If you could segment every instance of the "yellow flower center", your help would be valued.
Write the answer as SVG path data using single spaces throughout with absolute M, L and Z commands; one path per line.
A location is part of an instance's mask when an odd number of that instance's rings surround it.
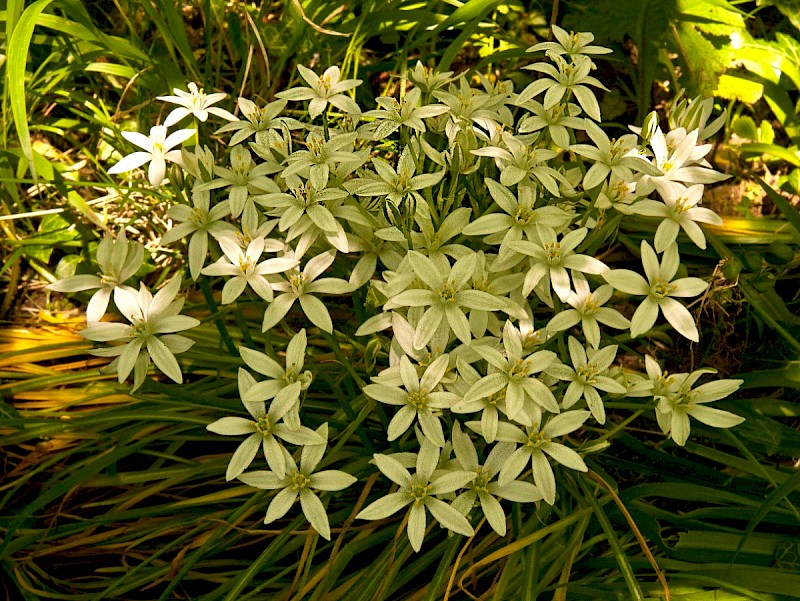
M 291 477 L 292 485 L 292 489 L 296 491 L 306 488 L 310 486 L 312 481 L 311 477 L 307 476 L 303 474 L 298 470 L 293 470 Z
M 655 297 L 657 300 L 661 300 L 668 296 L 674 290 L 674 286 L 668 282 L 666 282 L 659 277 L 651 286 L 651 295 Z

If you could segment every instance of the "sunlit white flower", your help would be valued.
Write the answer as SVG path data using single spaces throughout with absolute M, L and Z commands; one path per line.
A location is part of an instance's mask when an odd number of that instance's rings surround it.
M 703 196 L 704 186 L 700 184 L 693 185 L 688 188 L 677 182 L 656 182 L 656 186 L 662 197 L 663 202 L 647 199 L 638 202 L 630 208 L 638 214 L 654 217 L 661 217 L 662 220 L 655 234 L 654 243 L 656 252 L 662 252 L 677 239 L 679 229 L 683 229 L 692 241 L 701 249 L 706 249 L 706 240 L 703 232 L 698 223 L 706 223 L 714 225 L 722 225 L 723 221 L 714 211 L 698 206 Z
M 232 237 L 224 235 L 217 239 L 225 255 L 216 262 L 202 270 L 203 274 L 215 276 L 233 276 L 224 285 L 221 299 L 223 304 L 228 304 L 237 299 L 248 285 L 262 298 L 267 301 L 273 301 L 273 290 L 264 275 L 282 273 L 294 267 L 299 263 L 296 259 L 288 257 L 268 259 L 264 261 L 260 261 L 261 256 L 265 250 L 274 252 L 283 250 L 284 244 L 274 239 L 267 241 L 262 236 L 251 240 L 245 252 L 241 247 Z
M 151 185 L 156 187 L 166 178 L 166 160 L 181 165 L 182 159 L 180 150 L 170 150 L 174 147 L 189 139 L 195 134 L 195 130 L 191 129 L 178 130 L 167 136 L 167 126 L 157 125 L 151 128 L 149 136 L 136 132 L 121 132 L 122 136 L 130 142 L 143 149 L 126 156 L 108 170 L 108 174 L 116 174 L 128 172 L 150 162 L 148 170 L 148 178 Z
M 277 97 L 293 101 L 310 100 L 309 107 L 309 116 L 313 119 L 322 114 L 329 103 L 346 113 L 355 114 L 360 114 L 361 110 L 352 98 L 341 93 L 361 85 L 362 81 L 357 79 L 340 80 L 341 74 L 339 67 L 335 66 L 329 67 L 320 77 L 310 69 L 302 65 L 298 65 L 298 70 L 303 79 L 308 83 L 310 87 L 297 87 L 278 93 Z
M 572 55 L 582 54 L 586 55 L 593 54 L 607 54 L 612 52 L 611 49 L 600 46 L 592 45 L 594 38 L 594 34 L 587 32 L 569 32 L 556 25 L 552 25 L 552 32 L 557 41 L 553 42 L 541 42 L 527 49 L 528 52 L 547 51 L 557 55 L 565 54 Z
M 159 100 L 179 105 L 177 108 L 173 109 L 164 122 L 164 126 L 169 127 L 177 123 L 190 114 L 194 115 L 200 122 L 205 122 L 210 114 L 220 117 L 229 121 L 237 121 L 236 117 L 226 110 L 212 105 L 226 98 L 228 94 L 220 93 L 205 94 L 203 90 L 198 88 L 197 83 L 191 82 L 188 85 L 189 92 L 174 88 L 172 96 L 158 96 Z

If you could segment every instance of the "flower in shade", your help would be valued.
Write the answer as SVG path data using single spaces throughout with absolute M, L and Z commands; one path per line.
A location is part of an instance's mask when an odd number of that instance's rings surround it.
M 584 472 L 588 469 L 583 460 L 575 451 L 553 440 L 574 431 L 581 427 L 590 415 L 589 411 L 574 410 L 551 417 L 543 426 L 535 423 L 524 431 L 520 428 L 506 422 L 500 422 L 497 440 L 521 444 L 503 464 L 498 481 L 501 486 L 513 481 L 525 468 L 530 463 L 535 483 L 547 503 L 552 505 L 555 500 L 556 486 L 555 477 L 548 456 L 563 465 L 572 469 Z M 481 422 L 467 422 L 467 427 L 481 434 Z
M 47 286 L 49 290 L 71 293 L 86 290 L 97 289 L 90 300 L 86 309 L 86 317 L 88 323 L 100 321 L 106 311 L 113 292 L 118 287 L 125 287 L 124 282 L 133 276 L 142 264 L 144 253 L 144 247 L 136 241 L 127 241 L 124 228 L 115 240 L 109 232 L 104 237 L 97 247 L 96 260 L 102 275 L 81 274 L 68 277 Z
M 440 452 L 439 447 L 423 437 L 421 447 L 416 459 L 416 472 L 413 476 L 395 457 L 381 454 L 374 454 L 374 462 L 385 476 L 400 487 L 397 492 L 390 493 L 369 505 L 356 516 L 357 519 L 377 520 L 386 518 L 409 505 L 407 528 L 408 537 L 413 549 L 417 552 L 421 549 L 426 527 L 426 509 L 443 526 L 449 530 L 470 537 L 474 532 L 468 520 L 456 508 L 435 497 L 454 492 L 476 478 L 475 471 L 457 470 L 436 470 Z
M 660 263 L 655 252 L 645 240 L 641 242 L 641 257 L 647 279 L 633 271 L 625 269 L 616 269 L 602 275 L 615 289 L 631 294 L 647 296 L 635 311 L 631 321 L 631 336 L 635 338 L 646 332 L 655 324 L 660 310 L 671 325 L 682 335 L 697 343 L 699 339 L 699 334 L 689 310 L 673 297 L 692 297 L 703 293 L 709 285 L 700 278 L 691 277 L 674 280 L 680 263 L 677 245 L 673 243 L 665 250 Z
M 744 422 L 743 418 L 727 411 L 708 407 L 706 404 L 728 396 L 737 390 L 744 381 L 740 379 L 724 379 L 711 382 L 692 388 L 699 378 L 705 374 L 717 373 L 713 368 L 703 368 L 690 373 L 664 374 L 657 362 L 649 356 L 645 356 L 648 378 L 654 383 L 653 391 L 654 397 L 658 402 L 656 409 L 656 417 L 661 430 L 670 436 L 677 445 L 684 446 L 690 431 L 689 415 L 706 425 L 718 428 L 729 428 Z
M 238 417 L 223 417 L 207 426 L 207 430 L 223 436 L 249 435 L 239 446 L 229 462 L 226 475 L 228 481 L 239 476 L 251 463 L 261 447 L 268 465 L 276 477 L 283 478 L 290 467 L 281 440 L 296 445 L 318 444 L 325 441 L 322 437 L 309 428 L 298 425 L 294 427 L 282 421 L 294 406 L 295 400 L 287 395 L 274 399 L 267 410 L 264 402 L 247 402 L 247 393 L 256 383 L 255 378 L 241 367 L 238 376 L 239 391 L 245 407 L 253 419 Z
M 490 525 L 499 536 L 505 536 L 507 518 L 496 497 L 507 499 L 516 502 L 533 502 L 541 500 L 542 496 L 536 486 L 529 482 L 513 480 L 502 486 L 493 480 L 501 470 L 503 465 L 515 450 L 513 443 L 503 442 L 494 445 L 488 455 L 484 464 L 479 466 L 477 452 L 469 435 L 461 431 L 459 423 L 455 422 L 452 434 L 453 449 L 458 463 L 465 471 L 470 471 L 476 474 L 475 479 L 466 486 L 467 490 L 459 495 L 453 502 L 454 507 L 467 516 L 477 501 Z
M 258 471 L 241 474 L 238 478 L 244 483 L 257 488 L 271 490 L 280 489 L 270 503 L 264 520 L 265 524 L 271 523 L 283 517 L 290 509 L 299 497 L 303 513 L 313 528 L 325 539 L 330 540 L 330 529 L 329 522 L 324 506 L 314 490 L 321 491 L 339 491 L 355 483 L 357 479 L 351 475 L 339 470 L 327 470 L 314 472 L 323 456 L 327 445 L 328 424 L 322 424 L 315 432 L 324 442 L 305 445 L 301 453 L 300 466 L 296 464 L 294 458 L 284 449 L 282 450 L 287 467 L 286 473 L 281 476 L 271 471 Z
M 149 162 L 148 175 L 149 182 L 156 188 L 166 178 L 166 160 L 181 165 L 182 159 L 180 150 L 170 150 L 174 147 L 189 139 L 195 134 L 195 130 L 191 129 L 178 130 L 167 136 L 167 127 L 162 124 L 151 127 L 149 136 L 136 132 L 120 132 L 126 140 L 143 149 L 126 156 L 108 170 L 108 174 L 118 174 L 128 172 Z
M 363 392 L 368 396 L 384 403 L 401 407 L 388 425 L 388 441 L 396 439 L 408 430 L 415 418 L 419 421 L 423 434 L 440 448 L 446 446 L 442 426 L 437 414 L 439 410 L 451 407 L 459 400 L 456 394 L 436 389 L 448 368 L 449 355 L 445 354 L 434 360 L 426 369 L 421 378 L 407 356 L 403 356 L 400 361 L 399 369 L 404 389 L 380 384 L 370 384 L 364 387 Z
M 194 343 L 190 339 L 174 333 L 196 327 L 200 323 L 197 319 L 179 314 L 184 304 L 184 299 L 174 300 L 182 280 L 177 276 L 153 296 L 141 283 L 139 291 L 119 287 L 114 290 L 114 302 L 121 313 L 131 324 L 99 322 L 92 324 L 79 333 L 87 339 L 100 342 L 121 341 L 125 344 L 92 351 L 96 356 L 117 357 L 108 367 L 117 371 L 120 383 L 134 370 L 134 391 L 144 382 L 151 358 L 159 370 L 178 383 L 182 383 L 182 374 L 174 354 L 187 351 Z

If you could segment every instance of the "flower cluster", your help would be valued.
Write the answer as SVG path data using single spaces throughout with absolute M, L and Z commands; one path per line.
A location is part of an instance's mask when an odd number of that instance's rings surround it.
M 655 360 L 646 357 L 646 379 L 618 366 L 619 345 L 648 335 L 662 316 L 678 334 L 696 342 L 700 334 L 685 302 L 706 292 L 707 281 L 680 274 L 679 235 L 705 249 L 702 224 L 721 224 L 719 216 L 700 205 L 704 185 L 725 179 L 704 159 L 711 146 L 702 142 L 722 122 L 706 123 L 710 110 L 690 121 L 673 120 L 665 133 L 650 116 L 648 127 L 611 140 L 601 127 L 594 57 L 606 53 L 589 34 L 570 34 L 554 26 L 555 40 L 529 49 L 546 57 L 528 67 L 538 76 L 518 94 L 511 82 L 482 80 L 478 89 L 464 76 L 432 72 L 418 64 L 400 98 L 377 98 L 378 109 L 363 111 L 354 98 L 361 80 L 344 78 L 336 66 L 319 75 L 303 66 L 298 69 L 307 86 L 288 89 L 264 108 L 240 97 L 241 119 L 213 106 L 223 96 L 203 94 L 196 86 L 162 99 L 180 106 L 166 119 L 169 126 L 192 114 L 201 122 L 213 115 L 229 121 L 217 133 L 232 133 L 229 168 L 215 165 L 209 148 L 170 150 L 192 136 L 156 125 L 150 137 L 129 133 L 125 137 L 145 150 L 124 158 L 111 171 L 129 171 L 150 161 L 148 178 L 156 186 L 164 179 L 166 160 L 183 166 L 192 201 L 169 209 L 176 224 L 161 241 L 170 244 L 188 236 L 189 274 L 221 284 L 221 304 L 247 301 L 263 309 L 262 329 L 266 332 L 300 311 L 316 332 L 346 336 L 346 324 L 336 323 L 327 305 L 334 296 L 344 301 L 359 288 L 373 313 L 354 333 L 383 351 L 383 367 L 361 391 L 366 402 L 389 406 L 386 440 L 405 452 L 374 454 L 373 463 L 398 489 L 367 505 L 356 518 L 384 519 L 407 507 L 408 539 L 415 550 L 421 549 L 428 515 L 452 532 L 470 536 L 475 515 L 481 512 L 498 535 L 506 532 L 506 502 L 556 502 L 562 470 L 587 471 L 585 422 L 606 423 L 608 401 L 626 397 L 645 399 L 662 431 L 682 446 L 688 437 L 690 415 L 709 426 L 732 427 L 742 418 L 704 406 L 737 390 L 739 380 L 724 380 L 690 388 L 706 370 L 663 377 Z M 303 398 L 312 382 L 312 371 L 303 371 L 308 339 L 303 329 L 287 345 L 285 366 L 263 352 L 241 346 L 241 360 L 264 380 L 241 368 L 239 392 L 248 417 L 222 417 L 207 428 L 220 435 L 247 435 L 228 463 L 227 475 L 258 488 L 276 490 L 265 521 L 283 518 L 297 498 L 310 524 L 329 539 L 329 523 L 317 491 L 341 491 L 356 480 L 343 471 L 317 471 L 330 434 L 328 423 L 313 429 L 303 426 Z M 110 348 L 121 381 L 134 369 L 139 384 L 150 356 L 162 372 L 179 382 L 181 374 L 171 354 L 184 348 L 173 332 L 192 326 L 166 299 L 179 286 L 173 282 L 151 301 L 144 290 L 137 299 L 123 284 L 137 255 L 123 240 L 104 245 L 104 275 L 64 282 L 57 290 L 100 288 L 98 306 L 113 293 L 118 307 L 134 326 L 91 325 L 83 334 L 93 340 L 123 339 L 127 346 Z M 613 265 L 600 249 L 616 238 L 621 223 L 642 217 L 657 220 L 655 239 L 638 244 L 642 270 Z M 308 103 L 306 123 L 281 114 L 290 103 Z M 269 470 L 247 471 L 261 449 Z M 639 301 L 635 311 L 625 309 L 630 296 Z

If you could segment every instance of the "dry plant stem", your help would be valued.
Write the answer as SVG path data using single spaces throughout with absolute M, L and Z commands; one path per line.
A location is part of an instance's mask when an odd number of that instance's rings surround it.
M 589 469 L 588 474 L 589 478 L 601 485 L 610 495 L 624 516 L 636 538 L 642 550 L 653 568 L 664 591 L 665 597 L 665 601 L 670 601 L 671 597 L 669 587 L 665 577 L 658 565 L 644 538 L 632 517 L 624 505 L 619 497 L 612 488 L 603 478 L 593 471 Z
M 263 58 L 266 75 L 266 83 L 265 87 L 270 87 L 270 73 L 269 60 L 262 37 L 255 23 L 247 10 L 244 11 L 249 24 L 253 30 L 255 36 L 258 43 L 262 58 Z M 244 83 L 246 78 L 242 78 Z
M 457 556 L 451 573 L 443 599 L 443 601 L 448 601 L 451 590 L 454 583 L 460 562 L 466 552 L 480 529 L 487 519 L 484 517 L 475 528 L 474 533 L 471 537 L 468 538 L 461 550 Z M 466 590 L 465 593 L 469 594 Z
M 557 23 L 559 8 L 560 0 L 553 0 L 553 6 L 549 23 L 550 27 L 548 34 L 548 41 L 552 41 L 554 37 L 552 27 Z
M 293 582 L 286 596 L 287 600 L 291 599 L 292 594 L 298 585 L 302 576 L 309 557 L 309 553 L 312 548 L 316 533 L 309 529 L 301 555 L 297 565 L 297 568 Z
M 347 531 L 358 530 L 364 530 L 367 528 L 353 528 L 352 523 L 364 504 L 374 483 L 378 480 L 379 473 L 376 472 L 369 477 L 357 501 L 351 514 L 347 519 L 340 530 L 340 533 L 335 542 L 329 558 L 325 566 L 320 569 L 298 594 L 294 599 L 298 601 L 304 598 L 313 591 L 316 586 L 328 572 L 333 563 L 344 540 L 344 537 Z M 373 527 L 369 523 L 368 526 Z
M 299 0 L 292 0 L 292 3 L 299 12 L 303 20 L 316 31 L 324 34 L 343 37 L 350 37 L 352 34 L 338 32 L 321 27 L 313 22 L 312 20 L 307 17 Z

